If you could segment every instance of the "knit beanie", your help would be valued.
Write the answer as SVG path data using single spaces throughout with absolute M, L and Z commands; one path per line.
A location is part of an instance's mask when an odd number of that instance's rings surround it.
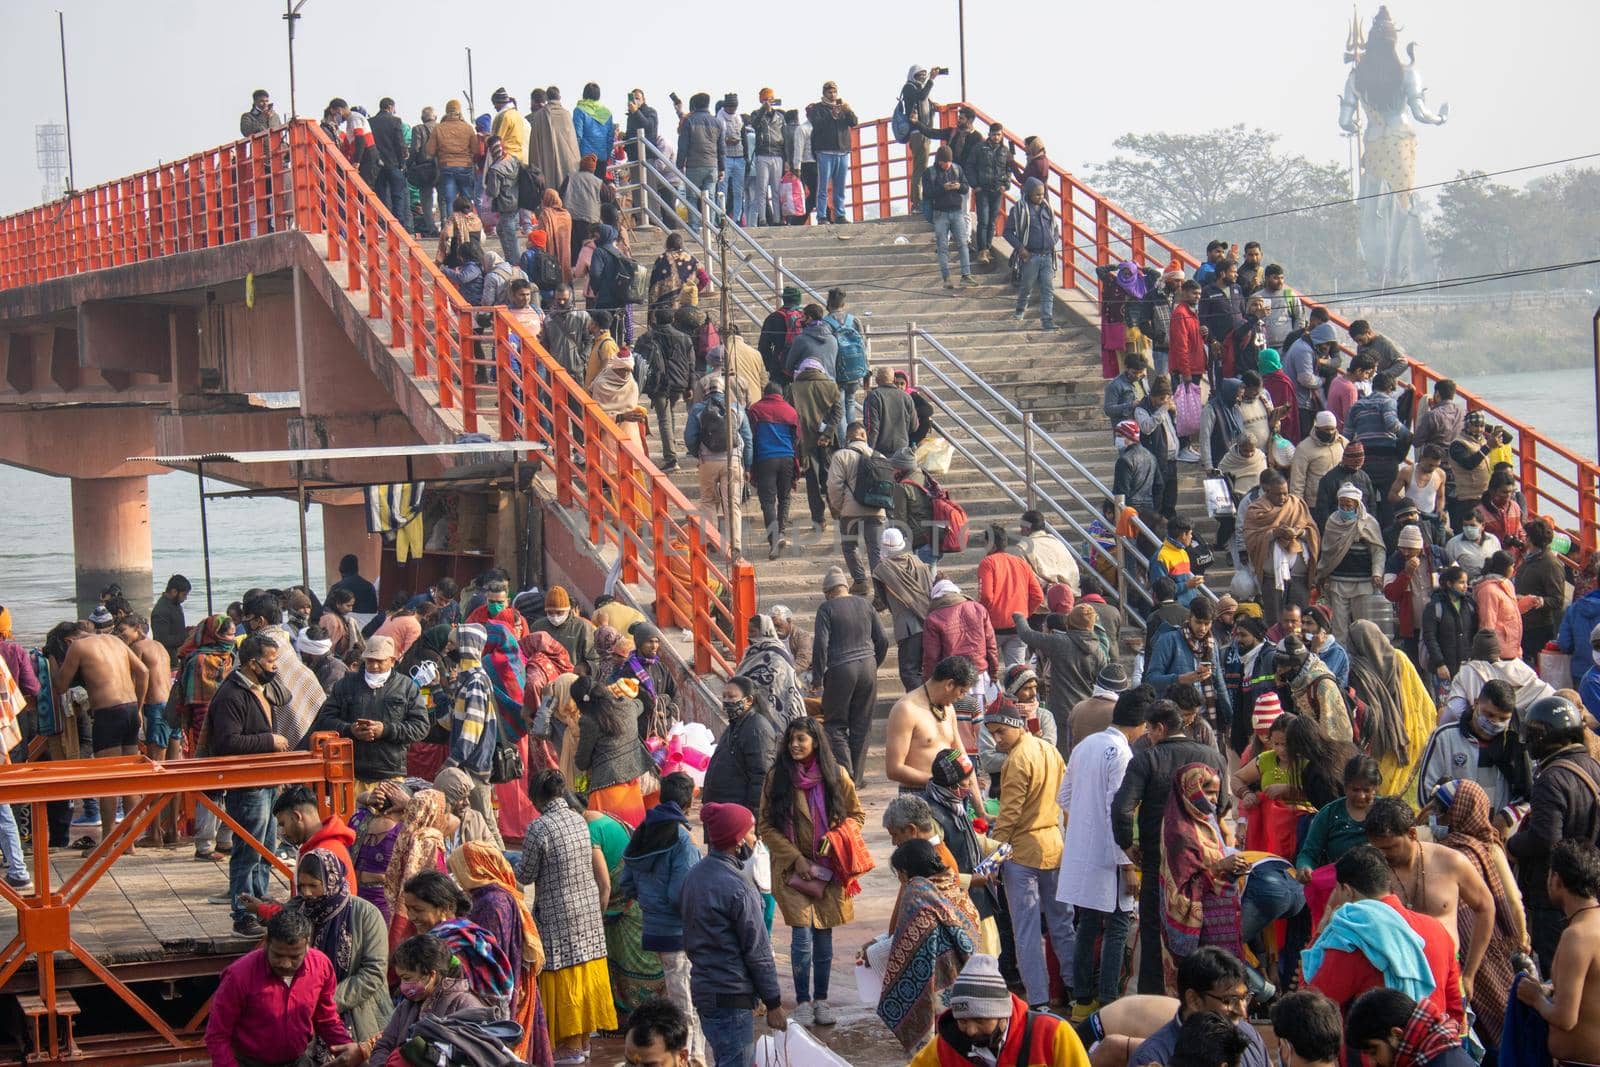
M 1011 994 L 1000 972 L 998 960 L 995 956 L 979 953 L 972 955 L 962 968 L 950 991 L 949 1004 L 956 1019 L 1008 1019 L 1012 1012 Z
M 547 612 L 554 610 L 571 610 L 571 601 L 568 593 L 562 586 L 552 586 L 545 596 L 545 608 Z
M 935 784 L 948 789 L 956 789 L 973 773 L 973 765 L 964 752 L 956 749 L 944 749 L 934 757 L 930 770 L 930 780 Z
M 843 569 L 834 565 L 826 571 L 822 584 L 823 592 L 828 592 L 835 588 L 848 587 L 850 583 Z
M 705 827 L 709 844 L 718 851 L 731 851 L 755 824 L 755 818 L 748 809 L 738 803 L 710 803 L 702 806 L 702 822 Z
M 1496 662 L 1502 658 L 1502 651 L 1498 636 L 1493 630 L 1481 629 L 1475 635 L 1472 642 L 1470 659 L 1479 661 Z
M 1275 691 L 1268 690 L 1257 697 L 1252 709 L 1252 730 L 1257 733 L 1265 733 L 1283 712 L 1280 698 Z
M 1023 664 L 1014 664 L 1005 671 L 1003 687 L 1006 696 L 1013 698 L 1029 683 L 1037 683 L 1039 677 L 1032 669 Z

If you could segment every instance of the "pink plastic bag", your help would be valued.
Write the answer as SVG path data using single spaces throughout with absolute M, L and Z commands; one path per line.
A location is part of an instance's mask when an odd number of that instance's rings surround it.
M 1186 382 L 1178 385 L 1174 392 L 1175 420 L 1176 433 L 1181 437 L 1190 437 L 1199 431 L 1201 425 L 1202 407 L 1201 393 L 1198 384 Z
M 807 214 L 805 207 L 805 190 L 801 180 L 791 172 L 785 174 L 780 182 L 780 190 L 784 217 L 801 217 Z

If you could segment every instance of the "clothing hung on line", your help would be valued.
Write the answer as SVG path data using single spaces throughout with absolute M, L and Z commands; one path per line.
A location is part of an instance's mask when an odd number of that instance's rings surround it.
M 422 554 L 424 542 L 424 524 L 422 520 L 422 508 L 425 482 L 411 482 L 369 486 L 364 490 L 367 510 L 367 527 L 370 533 L 392 534 L 397 562 L 403 563 Z

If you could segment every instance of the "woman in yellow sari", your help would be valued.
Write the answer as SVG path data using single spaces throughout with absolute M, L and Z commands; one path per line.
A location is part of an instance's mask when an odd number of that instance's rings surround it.
M 1431 732 L 1437 724 L 1437 708 L 1428 689 L 1409 659 L 1397 651 L 1374 623 L 1360 619 L 1351 624 L 1346 644 L 1351 658 L 1350 681 L 1357 695 L 1367 706 L 1367 717 L 1362 731 L 1370 755 L 1377 759 L 1382 777 L 1378 793 L 1404 795 L 1415 808 L 1413 780 Z

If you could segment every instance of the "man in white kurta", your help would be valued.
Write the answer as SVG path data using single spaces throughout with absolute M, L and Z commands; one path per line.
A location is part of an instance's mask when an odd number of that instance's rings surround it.
M 1112 725 L 1081 740 L 1072 749 L 1057 800 L 1066 815 L 1064 854 L 1072 859 L 1062 865 L 1056 898 L 1075 907 L 1079 918 L 1073 973 L 1077 1006 L 1073 1016 L 1087 1016 L 1097 1000 L 1101 1008 L 1119 997 L 1123 964 L 1137 894 L 1132 863 L 1114 841 L 1111 818 L 1112 803 L 1132 757 L 1131 744 L 1144 733 L 1143 704 L 1132 692 L 1121 694 L 1113 713 Z M 1098 960 L 1094 959 L 1097 940 L 1101 946 Z

